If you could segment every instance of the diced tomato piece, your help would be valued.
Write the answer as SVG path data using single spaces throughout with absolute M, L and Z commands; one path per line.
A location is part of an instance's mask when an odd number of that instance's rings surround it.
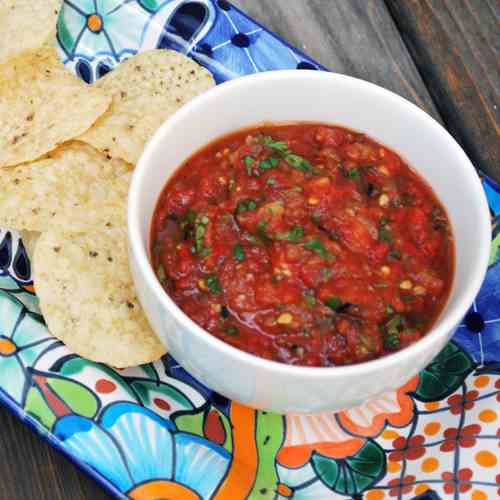
M 346 138 L 346 134 L 344 130 L 338 128 L 324 127 L 319 127 L 316 132 L 315 137 L 316 141 L 320 144 L 326 146 L 333 146 L 337 148 L 343 144 Z

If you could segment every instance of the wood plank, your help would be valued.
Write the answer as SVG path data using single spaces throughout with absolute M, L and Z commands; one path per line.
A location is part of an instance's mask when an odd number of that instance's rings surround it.
M 353 0 L 343 1 L 321 0 L 275 0 L 271 2 L 262 0 L 232 0 L 233 4 L 246 12 L 293 45 L 298 47 L 326 67 L 337 72 L 365 79 L 394 91 L 418 105 L 438 119 L 438 113 L 426 88 L 399 34 L 391 16 L 382 0 Z
M 2 408 L 0 412 L 0 457 L 1 461 L 0 500 L 28 499 L 45 500 L 106 500 L 110 498 L 97 484 L 83 474 L 64 457 L 45 443 L 32 431 Z
M 500 132 L 499 121 L 500 67 L 499 63 L 500 41 L 498 22 L 500 15 L 500 2 L 496 0 L 385 0 L 403 37 L 448 129 L 462 145 L 477 167 L 500 180 Z

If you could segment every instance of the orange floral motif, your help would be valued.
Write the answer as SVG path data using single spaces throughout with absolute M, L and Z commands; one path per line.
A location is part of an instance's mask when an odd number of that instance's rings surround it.
M 159 480 L 146 483 L 138 486 L 133 491 L 129 492 L 129 497 L 133 500 L 157 500 L 163 498 L 173 500 L 200 500 L 200 496 L 190 489 L 180 484 L 168 481 Z
M 408 393 L 415 390 L 418 384 L 418 376 L 411 380 L 399 390 L 387 393 L 354 409 L 344 411 L 337 414 L 327 413 L 312 416 L 296 415 L 287 415 L 286 420 L 286 434 L 285 441 L 277 457 L 279 463 L 287 467 L 296 468 L 305 465 L 310 459 L 314 451 L 331 458 L 342 458 L 355 454 L 365 443 L 367 438 L 377 436 L 388 423 L 397 426 L 405 426 L 410 422 L 413 416 L 413 402 Z
M 311 416 L 291 415 L 286 416 L 287 427 L 285 443 L 279 452 L 277 458 L 281 464 L 292 468 L 301 467 L 309 461 L 314 450 L 315 451 L 331 458 L 342 458 L 356 453 L 364 445 L 364 439 L 348 435 L 337 423 L 335 414 L 324 414 Z
M 406 425 L 410 422 L 413 415 L 413 402 L 408 393 L 416 390 L 419 379 L 417 375 L 397 391 L 386 393 L 377 399 L 367 402 L 356 408 L 339 413 L 339 421 L 344 429 L 359 436 L 373 437 L 379 434 L 388 423 L 399 428 Z

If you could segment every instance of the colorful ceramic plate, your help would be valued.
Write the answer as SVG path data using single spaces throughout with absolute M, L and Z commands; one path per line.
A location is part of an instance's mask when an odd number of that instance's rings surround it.
M 0 230 L 0 398 L 2 403 L 85 470 L 117 498 L 152 499 L 324 499 L 346 497 L 380 500 L 388 497 L 409 498 L 425 493 L 429 498 L 454 496 L 479 500 L 497 497 L 500 478 L 498 462 L 500 409 L 500 235 L 494 230 L 491 266 L 481 292 L 450 344 L 424 371 L 399 390 L 346 412 L 313 416 L 284 416 L 248 409 L 218 395 L 195 380 L 168 355 L 159 363 L 119 372 L 75 356 L 49 334 L 38 309 L 31 281 L 30 263 L 18 234 Z M 174 48 L 189 55 L 212 71 L 218 82 L 254 72 L 286 68 L 321 68 L 305 55 L 291 47 L 223 0 L 65 0 L 59 21 L 57 43 L 65 64 L 85 81 L 92 82 L 138 51 L 158 47 Z M 500 212 L 500 187 L 486 178 L 484 184 L 494 216 Z

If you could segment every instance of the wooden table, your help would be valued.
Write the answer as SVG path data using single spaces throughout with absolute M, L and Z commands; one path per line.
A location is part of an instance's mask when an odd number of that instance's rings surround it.
M 500 79 L 498 62 L 500 45 L 497 22 L 500 16 L 500 2 L 494 0 L 232 0 L 235 4 L 292 43 L 305 51 L 331 70 L 363 78 L 390 89 L 414 102 L 442 122 L 462 145 L 476 166 L 500 180 L 499 104 Z M 1 408 L 0 418 L 0 500 L 58 500 L 109 499 L 99 487 Z

